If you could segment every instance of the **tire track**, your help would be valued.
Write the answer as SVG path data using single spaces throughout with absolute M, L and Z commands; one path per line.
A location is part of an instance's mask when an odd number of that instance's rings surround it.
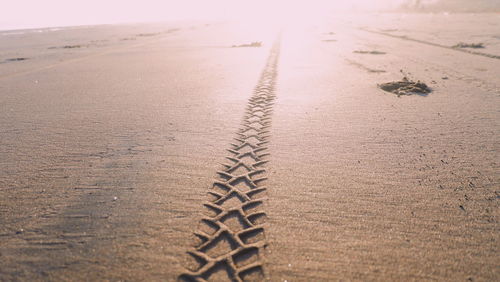
M 199 239 L 194 248 L 187 252 L 192 259 L 185 272 L 179 276 L 179 281 L 240 281 L 263 280 L 265 276 L 263 265 L 263 251 L 267 244 L 263 225 L 266 215 L 262 208 L 265 194 L 267 189 L 263 184 L 267 178 L 265 166 L 269 154 L 266 146 L 268 142 L 273 102 L 275 98 L 274 90 L 276 82 L 279 53 L 279 39 L 272 48 L 265 67 L 248 103 L 241 127 L 238 131 L 234 143 L 228 151 L 227 162 L 222 170 L 217 172 L 217 177 L 208 193 L 210 198 L 204 205 L 208 209 L 208 214 L 202 218 L 198 230 L 193 233 Z
M 447 49 L 479 56 L 496 59 L 500 59 L 500 56 L 481 52 L 452 47 L 427 41 L 418 39 L 411 38 L 403 35 L 396 35 L 378 31 L 372 30 L 365 28 L 360 28 L 360 31 L 361 30 L 372 33 L 382 35 L 399 39 L 403 40 L 416 42 L 419 43 L 428 45 Z

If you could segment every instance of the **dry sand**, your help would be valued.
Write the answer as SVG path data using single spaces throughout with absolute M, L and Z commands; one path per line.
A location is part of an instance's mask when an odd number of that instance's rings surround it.
M 264 202 L 266 247 L 259 249 L 264 275 L 271 281 L 406 280 L 493 281 L 500 279 L 499 236 L 499 201 L 500 60 L 438 46 L 452 46 L 460 42 L 483 42 L 486 47 L 479 52 L 500 56 L 499 15 L 487 14 L 471 19 L 471 15 L 378 15 L 374 17 L 342 18 L 320 25 L 284 30 L 276 72 L 273 109 L 266 147 L 267 197 Z M 0 170 L 0 281 L 106 280 L 115 281 L 175 281 L 186 266 L 185 252 L 191 248 L 209 188 L 243 125 L 246 107 L 267 61 L 276 34 L 249 33 L 246 26 L 224 24 L 178 23 L 172 24 L 85 27 L 24 34 L 0 34 Z M 378 89 L 377 84 L 402 79 L 401 69 L 433 88 L 429 96 L 397 96 Z M 231 46 L 263 41 L 260 48 L 231 48 Z M 397 29 L 405 34 L 384 35 Z

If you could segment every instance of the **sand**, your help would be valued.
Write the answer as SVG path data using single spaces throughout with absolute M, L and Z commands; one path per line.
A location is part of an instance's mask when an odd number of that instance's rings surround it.
M 402 80 L 383 83 L 378 86 L 385 91 L 396 94 L 397 96 L 406 95 L 421 95 L 425 96 L 432 91 L 425 83 L 418 81 L 414 81 L 404 76 Z
M 257 184 L 267 187 L 261 210 L 265 217 L 257 224 L 263 228 L 257 259 L 250 262 L 250 255 L 231 258 L 258 265 L 257 279 L 275 281 L 399 280 L 491 281 L 500 279 L 498 227 L 499 172 L 500 66 L 495 58 L 455 50 L 450 47 L 460 42 L 484 42 L 486 48 L 479 51 L 499 56 L 498 15 L 486 14 L 471 19 L 471 15 L 383 15 L 333 19 L 324 24 L 286 29 L 281 37 L 273 90 L 265 132 L 265 170 L 268 179 Z M 194 234 L 204 213 L 203 203 L 218 201 L 206 195 L 224 167 L 233 145 L 248 122 L 248 106 L 264 100 L 250 100 L 268 60 L 276 34 L 250 33 L 248 26 L 220 23 L 182 23 L 86 27 L 0 36 L 0 171 L 0 280 L 41 281 L 123 280 L 136 281 L 175 281 L 190 264 L 186 254 L 197 243 Z M 378 83 L 401 80 L 401 69 L 434 90 L 426 96 L 397 96 L 377 88 Z M 217 268 L 204 274 L 216 279 L 233 275 L 245 278 L 243 267 L 236 265 L 236 273 L 225 274 Z M 403 29 L 405 36 L 432 44 L 382 34 Z M 263 43 L 261 48 L 230 48 L 258 41 Z M 450 23 L 445 29 L 435 22 Z M 201 251 L 224 250 L 204 247 Z

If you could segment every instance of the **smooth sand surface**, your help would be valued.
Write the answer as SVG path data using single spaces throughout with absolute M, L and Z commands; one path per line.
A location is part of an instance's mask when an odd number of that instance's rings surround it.
M 321 24 L 284 29 L 280 49 L 267 158 L 267 197 L 264 201 L 266 246 L 261 258 L 266 277 L 269 281 L 411 280 L 492 281 L 500 279 L 499 234 L 499 204 L 500 60 L 382 34 L 404 29 L 406 37 L 445 46 L 455 43 L 483 41 L 487 47 L 477 51 L 500 56 L 499 15 L 486 14 L 470 19 L 471 15 L 411 15 L 385 15 L 340 18 Z M 87 27 L 18 34 L 0 34 L 0 199 L 0 281 L 175 281 L 186 265 L 185 253 L 192 245 L 207 193 L 242 123 L 246 107 L 267 61 L 276 33 L 251 30 L 251 26 L 216 23 L 175 23 L 167 24 Z M 397 96 L 378 89 L 377 84 L 402 79 L 401 69 L 414 79 L 426 82 L 434 91 L 428 95 Z M 263 48 L 229 48 L 261 40 Z M 381 51 L 378 55 L 353 51 Z M 13 58 L 28 58 L 21 61 L 7 61 Z

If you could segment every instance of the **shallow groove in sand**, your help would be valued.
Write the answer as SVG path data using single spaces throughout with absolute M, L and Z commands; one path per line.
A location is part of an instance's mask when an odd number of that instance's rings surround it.
M 206 216 L 202 218 L 198 230 L 194 233 L 198 240 L 196 246 L 187 252 L 192 259 L 192 264 L 186 266 L 186 271 L 178 277 L 180 281 L 238 281 L 261 280 L 265 277 L 263 265 L 263 251 L 267 244 L 263 225 L 266 215 L 262 208 L 264 197 L 267 189 L 263 183 L 267 180 L 265 165 L 269 154 L 267 148 L 273 103 L 275 96 L 274 90 L 276 82 L 279 53 L 279 41 L 273 45 L 260 79 L 248 103 L 241 127 L 237 132 L 236 142 L 228 150 L 227 162 L 222 171 L 217 171 L 217 177 L 208 193 L 210 198 L 204 205 L 208 212 Z
M 419 43 L 428 45 L 447 49 L 466 53 L 495 59 L 500 59 L 500 56 L 481 52 L 463 49 L 464 48 L 456 48 L 448 46 L 423 40 L 411 38 L 403 35 L 398 35 L 390 34 L 386 32 L 382 32 L 368 29 L 364 28 L 360 28 L 360 31 L 361 30 L 372 33 L 386 36 L 404 40 L 409 41 L 411 41 Z

